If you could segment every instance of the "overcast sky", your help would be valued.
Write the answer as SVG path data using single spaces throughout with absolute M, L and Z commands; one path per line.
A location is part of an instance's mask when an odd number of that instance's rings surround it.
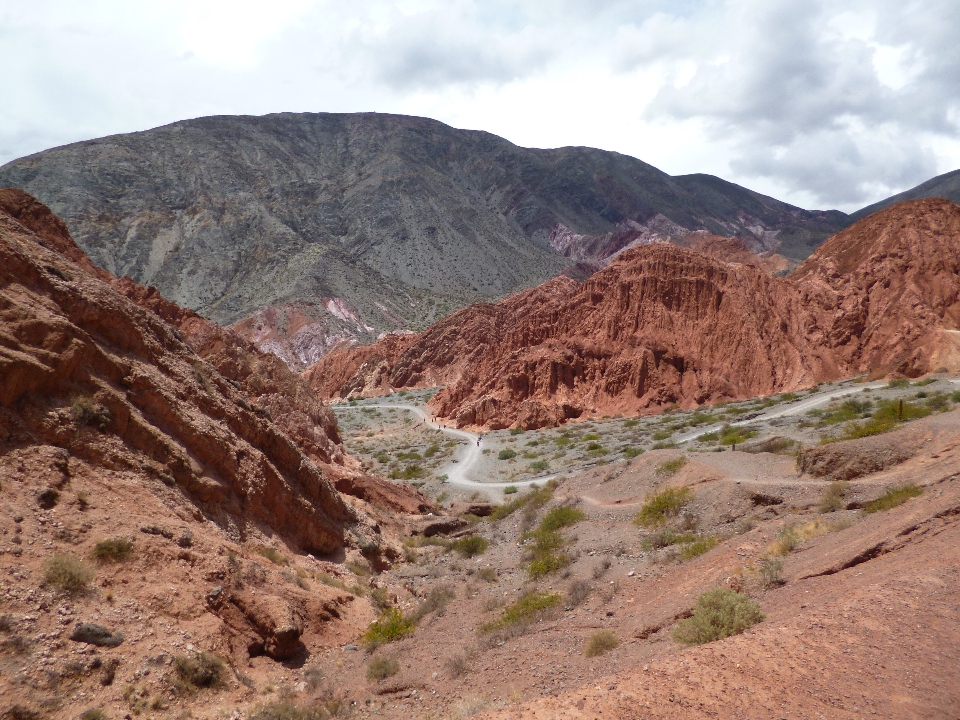
M 285 111 L 379 111 L 432 117 L 457 127 L 488 130 L 526 147 L 585 145 L 631 154 L 672 174 L 708 172 L 808 208 L 855 209 L 960 166 L 960 3 L 955 0 L 484 0 L 152 0 L 0 0 L 0 163 L 56 145 L 211 114 L 260 114 Z

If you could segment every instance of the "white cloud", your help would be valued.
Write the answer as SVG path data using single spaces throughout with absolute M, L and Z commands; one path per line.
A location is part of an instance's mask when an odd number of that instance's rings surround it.
M 274 0 L 268 4 L 242 0 L 175 0 L 164 4 L 113 0 L 36 0 L 16 8 L 0 5 L 0 77 L 0 163 L 59 143 L 135 130 L 198 115 L 292 111 L 375 111 L 428 115 L 456 126 L 487 130 L 529 146 L 590 145 L 634 155 L 671 173 L 709 172 L 805 206 L 855 208 L 957 167 L 960 70 L 960 5 L 948 0 L 816 0 L 699 0 L 526 0 Z

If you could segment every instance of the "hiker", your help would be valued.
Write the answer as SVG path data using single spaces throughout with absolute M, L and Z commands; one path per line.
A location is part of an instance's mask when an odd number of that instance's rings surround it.
M 482 436 L 478 436 L 477 441 L 477 445 L 479 448 L 482 438 Z

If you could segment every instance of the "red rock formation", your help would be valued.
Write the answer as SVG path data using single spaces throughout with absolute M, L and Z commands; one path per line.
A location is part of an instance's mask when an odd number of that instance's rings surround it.
M 771 278 L 737 240 L 707 237 L 695 239 L 702 253 L 661 243 L 626 250 L 608 267 L 581 284 L 561 277 L 494 305 L 475 305 L 453 314 L 421 334 L 386 344 L 331 353 L 308 372 L 311 384 L 323 397 L 376 392 L 381 389 L 446 384 L 431 402 L 440 417 L 455 417 L 458 424 L 498 428 L 515 424 L 529 428 L 559 423 L 582 414 L 650 412 L 675 402 L 684 406 L 791 390 L 862 371 L 916 375 L 939 367 L 960 368 L 958 273 L 960 269 L 960 207 L 939 199 L 896 205 L 861 222 L 828 241 L 788 279 Z
M 943 199 L 932 198 L 900 203 L 875 213 L 829 239 L 790 276 L 801 293 L 804 303 L 824 318 L 827 345 L 835 351 L 839 363 L 851 373 L 866 372 L 882 375 L 893 372 L 913 377 L 943 367 L 953 371 L 960 370 L 960 206 Z

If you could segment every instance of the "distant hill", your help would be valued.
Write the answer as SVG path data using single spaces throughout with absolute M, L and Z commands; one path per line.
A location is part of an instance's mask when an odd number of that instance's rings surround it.
M 166 297 L 224 325 L 246 320 L 238 330 L 297 366 L 313 362 L 339 339 L 369 341 L 385 330 L 422 328 L 458 307 L 480 299 L 495 299 L 553 277 L 577 259 L 577 245 L 610 236 L 601 249 L 606 255 L 627 245 L 685 236 L 696 231 L 741 238 L 753 251 L 771 250 L 799 262 L 830 235 L 849 224 L 844 213 L 806 211 L 708 175 L 671 176 L 639 160 L 617 153 L 579 147 L 546 150 L 521 148 L 489 133 L 455 129 L 431 119 L 379 114 L 282 114 L 259 117 L 225 116 L 188 120 L 147 131 L 76 143 L 19 159 L 0 168 L 0 184 L 26 189 L 61 215 L 79 244 L 97 264 L 116 274 L 158 287 Z
M 950 200 L 956 203 L 960 203 L 960 170 L 955 170 L 935 177 L 911 189 L 885 199 L 861 209 L 850 215 L 850 221 L 856 221 L 887 207 L 903 201 L 925 198 L 941 198 Z

